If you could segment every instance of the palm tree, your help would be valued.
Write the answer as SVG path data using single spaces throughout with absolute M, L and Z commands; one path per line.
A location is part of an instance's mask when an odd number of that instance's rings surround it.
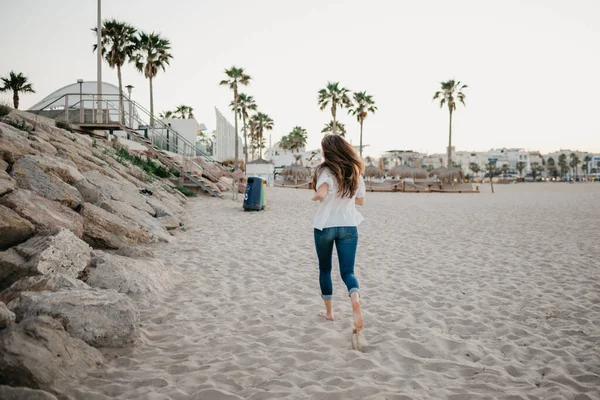
M 173 58 L 170 52 L 171 48 L 169 40 L 160 36 L 160 34 L 141 32 L 136 42 L 136 50 L 133 57 L 136 68 L 149 80 L 150 94 L 150 125 L 154 128 L 154 112 L 153 89 L 153 81 L 160 69 L 166 71 L 166 66 L 170 64 L 170 59 Z
M 264 130 L 272 130 L 274 123 L 272 119 L 266 114 L 259 111 L 255 116 L 255 121 L 257 129 L 257 140 L 259 152 L 259 158 L 262 158 L 262 148 L 264 148 Z
M 0 92 L 3 92 L 11 90 L 13 91 L 13 105 L 15 109 L 18 109 L 19 103 L 19 92 L 28 93 L 35 93 L 31 83 L 28 82 L 28 78 L 21 73 L 16 74 L 14 71 L 11 71 L 8 77 L 4 77 L 0 78 L 4 84 L 0 88 Z
M 559 157 L 558 166 L 559 166 L 561 178 L 565 177 L 569 170 L 569 168 L 567 164 L 567 158 L 566 154 L 561 154 Z
M 325 126 L 322 130 L 321 132 L 324 133 L 332 133 L 333 135 L 334 128 L 338 127 L 337 128 L 337 132 L 338 131 L 340 136 L 345 137 L 346 133 L 345 125 L 341 122 L 337 122 L 337 125 L 334 121 L 330 121 L 327 125 L 326 123 Z
M 538 172 L 542 172 L 544 168 L 544 167 L 537 162 L 533 162 L 531 165 L 531 174 L 533 178 L 533 179 L 535 183 L 538 173 Z
M 161 119 L 170 119 L 174 117 L 174 112 L 172 111 L 164 111 L 158 114 Z
M 101 34 L 102 38 L 102 46 L 101 53 L 111 68 L 116 68 L 119 88 L 119 102 L 120 122 L 124 125 L 125 121 L 121 67 L 128 61 L 132 61 L 132 57 L 137 45 L 136 28 L 127 23 L 113 19 L 104 21 Z M 93 47 L 93 51 L 97 51 L 97 43 Z M 97 32 L 97 28 L 93 28 L 92 31 Z
M 526 163 L 521 161 L 516 164 L 516 168 L 519 172 L 519 175 L 522 176 L 523 171 L 526 167 L 527 165 Z
M 465 101 L 466 95 L 461 91 L 467 88 L 467 85 L 461 84 L 460 80 L 457 82 L 454 80 L 450 80 L 446 82 L 441 82 L 441 91 L 437 91 L 434 95 L 433 100 L 440 99 L 440 109 L 446 104 L 449 110 L 449 143 L 447 151 L 448 155 L 448 169 L 452 166 L 451 154 L 452 134 L 452 117 L 453 113 L 456 109 L 456 100 L 460 101 L 466 107 Z
M 582 167 L 583 172 L 584 170 L 586 182 L 588 179 L 589 164 L 592 159 L 589 155 L 586 155 L 583 160 Z
M 339 82 L 331 83 L 333 82 L 328 82 L 326 88 L 318 91 L 318 103 L 321 110 L 323 110 L 328 106 L 330 106 L 333 120 L 332 123 L 332 128 L 331 133 L 336 134 L 337 132 L 337 121 L 336 116 L 338 107 L 341 109 L 351 107 L 352 103 L 348 96 L 349 90 L 339 86 Z
M 291 150 L 291 143 L 290 138 L 286 135 L 284 136 L 282 136 L 279 143 L 279 147 L 283 150 L 284 150 L 285 154 L 287 154 L 287 150 Z
M 290 143 L 290 150 L 299 152 L 300 149 L 305 147 L 307 142 L 307 130 L 299 126 L 295 126 L 288 136 L 288 139 Z
M 229 79 L 227 80 L 222 80 L 219 85 L 229 86 L 234 94 L 234 101 L 235 130 L 235 144 L 234 167 L 234 172 L 238 167 L 238 153 L 239 149 L 238 140 L 238 103 L 239 99 L 238 86 L 243 85 L 245 86 L 249 84 L 251 77 L 245 73 L 243 68 L 239 68 L 232 66 L 228 71 L 226 68 L 225 72 Z
M 243 121 L 244 141 L 244 150 L 245 164 L 247 164 L 248 160 L 247 130 L 246 121 L 249 117 L 248 111 L 257 111 L 257 106 L 252 96 L 248 95 L 244 93 L 239 93 L 238 96 L 237 110 L 237 114 L 242 116 Z M 233 101 L 230 105 L 235 113 L 235 104 Z
M 473 162 L 472 161 L 469 165 L 469 169 L 476 175 L 481 171 L 480 167 L 477 163 Z
M 194 118 L 193 112 L 193 108 L 182 104 L 182 105 L 177 106 L 174 112 L 174 114 L 180 114 L 176 116 L 176 117 L 180 119 L 190 119 Z
M 575 153 L 571 153 L 570 155 L 571 161 L 569 162 L 569 166 L 573 169 L 574 179 L 577 180 L 578 176 L 577 174 L 578 166 L 580 163 L 581 162 L 577 155 Z
M 377 109 L 373 100 L 372 96 L 363 91 L 363 92 L 354 93 L 354 107 L 349 110 L 349 113 L 356 116 L 358 121 L 360 125 L 360 135 L 359 154 L 362 159 L 363 139 L 363 126 L 364 120 L 369 112 L 373 114 Z
M 550 156 L 546 162 L 546 168 L 550 174 L 552 176 L 556 179 L 558 175 L 558 172 L 554 158 L 551 157 Z

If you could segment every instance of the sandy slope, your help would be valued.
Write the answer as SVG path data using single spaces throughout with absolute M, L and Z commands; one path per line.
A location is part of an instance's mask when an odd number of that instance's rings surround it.
M 362 289 L 368 345 L 365 354 L 350 350 L 351 310 L 337 269 L 334 276 L 335 323 L 318 317 L 321 306 L 311 224 L 314 208 L 307 190 L 269 189 L 267 212 L 243 213 L 241 203 L 203 198 L 193 201 L 189 207 L 188 232 L 180 234 L 175 242 L 153 251 L 187 278 L 168 295 L 151 304 L 141 304 L 144 344 L 110 361 L 105 369 L 76 384 L 71 394 L 78 399 L 342 399 L 477 399 L 489 398 L 556 399 L 600 399 L 600 184 L 521 184 L 496 187 L 497 193 L 492 196 L 486 186 L 480 195 L 371 193 L 363 210 L 366 220 L 361 227 L 357 273 Z

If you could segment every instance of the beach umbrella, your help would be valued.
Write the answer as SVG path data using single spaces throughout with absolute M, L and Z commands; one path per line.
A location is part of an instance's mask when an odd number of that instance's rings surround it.
M 401 165 L 397 165 L 391 169 L 388 174 L 392 177 L 401 177 L 404 173 L 407 168 L 406 166 Z
M 429 174 L 430 177 L 437 176 L 439 177 L 439 175 L 448 171 L 448 168 L 441 166 L 430 171 Z
M 439 180 L 446 182 L 452 182 L 455 180 L 459 180 L 459 181 L 464 179 L 464 173 L 462 169 L 460 168 L 456 168 L 452 167 L 454 168 L 447 168 L 446 171 L 442 172 L 437 175 Z
M 428 173 L 425 169 L 413 167 L 409 167 L 404 170 L 402 178 L 424 179 L 428 177 Z
M 383 177 L 383 172 L 378 168 L 372 165 L 369 165 L 365 167 L 365 177 L 370 178 L 379 178 Z
M 295 155 L 296 162 L 288 167 L 283 168 L 280 174 L 285 178 L 296 180 L 303 179 L 307 179 L 310 175 L 310 169 L 301 165 L 301 155 Z

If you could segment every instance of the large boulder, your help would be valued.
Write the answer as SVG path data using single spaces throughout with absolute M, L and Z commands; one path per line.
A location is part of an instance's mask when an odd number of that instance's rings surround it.
M 84 229 L 83 240 L 90 244 L 96 248 L 117 249 L 124 245 L 132 245 L 148 243 L 152 241 L 153 235 L 146 229 L 137 224 L 133 224 L 129 221 L 122 218 L 90 203 L 84 203 L 81 213 L 84 219 Z
M 72 161 L 44 155 L 39 155 L 37 156 L 29 156 L 28 158 L 34 161 L 45 173 L 53 175 L 65 182 L 71 185 L 84 178 Z
M 57 201 L 68 207 L 75 209 L 79 208 L 83 201 L 81 195 L 75 188 L 53 175 L 45 173 L 38 163 L 36 158 L 32 156 L 25 156 L 14 163 L 11 173 L 11 175 L 16 181 L 18 187 L 30 190 L 50 200 Z
M 40 315 L 50 316 L 61 322 L 69 334 L 74 337 L 82 340 L 94 347 L 125 347 L 135 344 L 139 337 L 139 315 L 133 300 L 123 294 L 111 290 L 89 289 L 73 289 L 68 291 L 48 292 L 22 292 L 19 297 L 10 303 L 9 307 L 16 315 L 17 321 L 21 321 L 30 317 Z
M 54 292 L 63 290 L 80 289 L 89 289 L 90 287 L 84 282 L 78 279 L 70 277 L 60 273 L 53 273 L 46 275 L 39 275 L 22 278 L 0 293 L 0 301 L 1 301 L 7 304 L 19 297 L 21 292 L 31 292 L 50 291 Z
M 178 228 L 182 226 L 182 225 L 181 221 L 177 218 L 173 216 L 169 215 L 165 215 L 160 217 L 156 218 L 162 226 L 164 228 L 168 230 L 173 230 Z
M 35 226 L 12 210 L 4 206 L 0 205 L 0 250 L 5 250 L 10 247 L 23 242 L 30 238 L 35 232 Z M 0 273 L 0 280 L 1 278 L 1 271 Z
M 15 314 L 7 308 L 6 304 L 4 302 L 0 302 L 0 330 L 1 330 L 14 324 L 15 320 Z
M 0 158 L 12 164 L 22 157 L 28 154 L 35 154 L 40 151 L 34 149 L 30 146 L 30 142 L 27 138 L 27 133 L 19 130 L 5 123 L 0 120 Z
M 27 319 L 0 332 L 0 385 L 17 386 L 22 386 L 34 389 L 41 389 L 56 393 L 60 392 L 89 371 L 95 369 L 103 364 L 104 360 L 99 351 L 89 346 L 81 340 L 70 336 L 65 330 L 61 323 L 47 316 L 38 316 Z M 9 399 L 13 397 L 2 397 Z
M 161 222 L 149 214 L 121 201 L 105 200 L 97 203 L 99 207 L 117 216 L 131 226 L 139 226 L 152 233 L 151 242 L 169 242 L 171 236 L 169 235 Z
M 140 259 L 133 259 L 126 257 L 111 254 L 101 251 L 94 251 L 86 282 L 90 287 L 105 289 L 113 289 L 121 293 L 131 296 L 150 295 L 154 295 L 172 288 L 177 278 L 176 274 L 170 269 L 166 267 L 161 261 L 148 258 Z
M 2 196 L 15 190 L 16 186 L 16 181 L 10 177 L 10 176 L 4 169 L 0 169 L 0 196 Z
M 155 211 L 151 206 L 147 204 L 145 197 L 140 194 L 138 188 L 133 184 L 122 179 L 118 180 L 109 177 L 97 171 L 88 171 L 83 174 L 85 178 L 73 183 L 86 202 L 93 203 L 100 202 L 104 200 L 112 200 L 121 201 L 126 203 L 141 211 L 146 212 L 151 215 L 155 215 Z
M 91 250 L 90 246 L 77 237 L 69 230 L 60 228 L 57 233 L 49 236 L 37 236 L 0 254 L 0 291 L 5 289 L 21 278 L 29 276 L 50 274 L 58 272 L 76 279 L 89 264 L 91 260 Z
M 29 190 L 22 189 L 0 198 L 0 204 L 10 208 L 24 218 L 33 223 L 37 229 L 38 233 L 52 232 L 59 228 L 63 228 L 71 230 L 77 237 L 81 238 L 83 234 L 83 217 L 69 208 L 57 202 L 46 199 Z
M 57 400 L 57 397 L 45 391 L 32 389 L 24 387 L 14 387 L 3 385 L 0 388 L 0 399 L 21 400 Z

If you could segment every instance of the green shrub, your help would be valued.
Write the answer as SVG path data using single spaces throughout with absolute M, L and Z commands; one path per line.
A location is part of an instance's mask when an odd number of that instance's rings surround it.
M 56 120 L 55 126 L 58 128 L 66 130 L 71 131 L 70 124 L 64 121 L 59 121 L 61 120 L 57 121 Z
M 179 191 L 184 195 L 187 197 L 197 197 L 197 195 L 193 192 L 186 188 L 182 186 L 176 186 L 175 189 Z
M 12 110 L 11 108 L 5 105 L 1 104 L 0 105 L 0 117 L 3 117 L 9 114 Z
M 25 132 L 29 133 L 31 132 L 27 129 L 27 125 L 25 121 L 23 120 L 9 120 L 7 123 L 12 126 L 20 130 Z

